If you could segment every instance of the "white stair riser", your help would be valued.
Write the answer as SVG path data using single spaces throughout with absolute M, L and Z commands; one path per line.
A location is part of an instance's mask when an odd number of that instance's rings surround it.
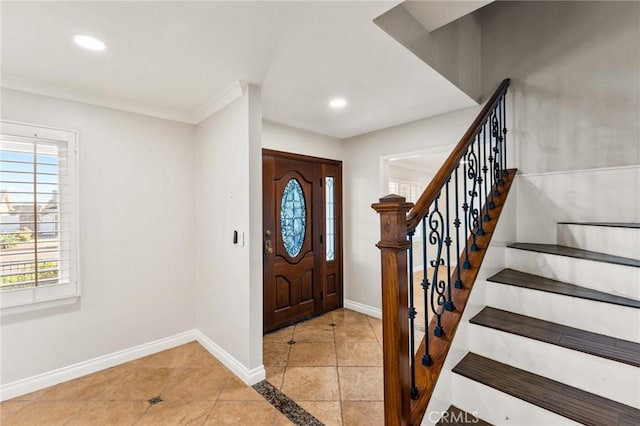
M 528 316 L 626 340 L 640 343 L 640 309 L 631 308 L 612 304 L 588 300 L 503 284 L 486 282 L 486 301 L 489 306 Z
M 601 291 L 629 298 L 640 299 L 640 268 L 602 262 L 598 262 L 564 256 L 555 255 L 519 249 L 509 248 L 506 252 L 506 259 L 507 267 L 513 269 Z
M 534 426 L 547 425 L 579 425 L 579 424 L 549 411 L 464 377 L 453 373 L 452 388 L 452 404 L 469 413 L 477 413 L 478 417 L 494 425 Z
M 640 369 L 633 366 L 587 354 L 555 345 L 474 324 L 470 331 L 470 351 L 509 365 L 627 405 L 636 407 L 640 407 Z
M 557 238 L 558 244 L 619 256 L 636 259 L 640 259 L 640 229 L 602 226 L 567 224 L 558 224 L 557 231 Z

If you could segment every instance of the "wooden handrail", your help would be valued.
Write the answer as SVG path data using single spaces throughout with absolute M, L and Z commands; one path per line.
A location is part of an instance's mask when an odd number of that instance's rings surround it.
M 511 80 L 507 78 L 503 80 L 489 100 L 436 174 L 408 214 L 407 219 L 407 229 L 409 232 L 414 230 L 420 222 L 428 213 L 429 208 L 435 200 L 443 187 L 452 174 L 475 137 L 482 125 L 508 88 Z

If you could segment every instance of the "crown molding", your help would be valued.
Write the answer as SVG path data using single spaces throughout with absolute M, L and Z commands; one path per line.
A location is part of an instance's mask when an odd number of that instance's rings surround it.
M 28 83 L 17 78 L 3 76 L 0 82 L 0 87 L 45 96 L 119 110 L 145 115 L 168 120 L 191 124 L 196 124 L 191 114 L 178 110 L 155 107 L 119 99 L 97 96 L 89 94 L 76 94 L 69 90 L 50 84 L 40 84 Z
M 198 124 L 208 118 L 215 113 L 233 102 L 243 96 L 247 87 L 246 83 L 236 79 L 233 83 L 199 108 L 195 110 L 192 116 L 192 121 L 194 124 Z
M 166 108 L 155 107 L 125 100 L 85 94 L 73 93 L 74 91 L 51 84 L 35 84 L 31 82 L 27 82 L 12 76 L 1 76 L 0 87 L 60 99 L 93 105 L 174 121 L 196 125 L 239 98 L 245 93 L 247 84 L 239 80 L 235 81 L 199 108 L 191 112 Z

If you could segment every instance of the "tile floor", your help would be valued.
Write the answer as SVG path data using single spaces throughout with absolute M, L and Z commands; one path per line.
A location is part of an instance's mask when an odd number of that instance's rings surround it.
M 202 425 L 288 425 L 293 424 L 255 391 L 242 382 L 195 341 L 188 344 L 7 401 L 0 404 L 0 422 L 1 426 L 72 425 L 173 425 L 179 424 Z M 264 362 L 269 382 L 327 426 L 383 425 L 382 325 L 380 320 L 344 308 L 267 335 L 264 339 Z M 162 400 L 154 404 L 148 401 L 158 396 Z
M 198 343 L 194 342 L 26 395 L 0 404 L 0 422 L 1 426 L 74 425 L 150 425 L 154 426 L 186 424 L 195 425 L 291 425 L 288 419 L 278 411 L 259 394 L 238 379 Z M 150 404 L 148 400 L 160 396 L 161 402 Z
M 264 339 L 264 361 L 268 381 L 327 426 L 342 425 L 349 426 L 364 425 L 368 426 L 383 425 L 382 325 L 380 320 L 345 309 L 340 309 L 267 335 Z

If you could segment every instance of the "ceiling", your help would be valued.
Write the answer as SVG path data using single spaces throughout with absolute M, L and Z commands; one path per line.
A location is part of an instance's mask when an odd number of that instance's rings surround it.
M 433 31 L 451 22 L 484 6 L 495 0 L 475 0 L 467 1 L 463 0 L 447 1 L 432 1 L 408 0 L 402 4 L 420 24 L 428 31 Z
M 1 86 L 122 109 L 190 123 L 200 122 L 202 108 L 229 92 L 238 80 L 262 86 L 263 118 L 292 126 L 344 138 L 474 105 L 474 101 L 376 26 L 372 20 L 396 5 L 398 1 L 318 2 L 6 2 L 2 3 Z M 71 35 L 75 33 L 85 33 L 103 39 L 109 47 L 105 52 L 89 52 L 72 45 Z M 334 95 L 348 99 L 347 107 L 339 111 L 329 109 L 327 103 Z

